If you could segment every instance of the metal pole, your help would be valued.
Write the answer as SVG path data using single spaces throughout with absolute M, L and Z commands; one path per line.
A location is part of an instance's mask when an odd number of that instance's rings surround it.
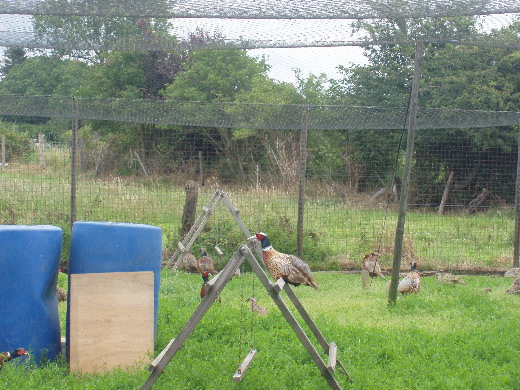
M 520 247 L 520 123 L 519 126 L 518 132 L 517 159 L 517 175 L 516 180 L 515 203 L 515 217 L 514 240 L 513 268 L 519 267 Z
M 71 181 L 70 204 L 70 212 L 71 228 L 76 220 L 77 216 L 77 202 L 76 204 L 77 196 L 76 192 L 77 190 L 77 142 L 78 124 L 76 99 L 73 96 L 72 101 L 72 134 L 71 157 Z
M 421 68 L 425 45 L 425 42 L 417 42 L 415 50 L 415 59 L 410 102 L 409 104 L 408 127 L 406 155 L 400 198 L 399 212 L 395 238 L 392 274 L 388 302 L 389 306 L 395 305 L 397 298 L 397 288 L 399 281 L 399 275 L 401 262 L 404 233 L 409 182 L 413 157 L 415 130 L 416 130 L 419 96 L 419 83 L 421 75 Z
M 297 256 L 302 258 L 303 250 L 304 222 L 305 191 L 306 177 L 307 144 L 308 116 L 307 112 L 302 115 L 300 138 L 300 147 L 299 182 L 298 216 L 297 225 Z

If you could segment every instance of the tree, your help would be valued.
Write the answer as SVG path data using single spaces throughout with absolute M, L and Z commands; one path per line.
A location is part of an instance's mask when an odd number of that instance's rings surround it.
M 362 21 L 356 25 L 368 31 L 371 40 L 402 42 L 377 46 L 367 46 L 365 52 L 370 64 L 351 68 L 340 68 L 346 77 L 333 81 L 330 91 L 333 101 L 370 106 L 407 107 L 414 45 L 406 44 L 418 36 L 435 37 L 441 41 L 451 37 L 475 37 L 478 33 L 475 19 L 468 17 L 462 18 L 383 21 L 373 23 Z M 438 43 L 428 45 L 425 53 L 420 91 L 420 107 L 498 110 L 515 110 L 513 102 L 518 101 L 518 72 L 514 72 L 515 66 L 514 53 L 499 49 Z M 508 153 L 515 144 L 514 133 L 498 129 L 481 130 L 464 129 L 424 131 L 417 134 L 415 167 L 424 177 L 415 176 L 415 192 L 425 197 L 424 201 L 436 203 L 443 192 L 433 189 L 432 183 L 445 181 L 451 169 L 455 169 L 453 163 L 454 154 L 445 152 L 454 148 L 452 137 L 456 134 L 461 145 L 456 158 L 460 167 L 459 180 L 465 181 L 472 172 L 476 154 L 484 158 L 491 153 Z M 361 132 L 362 144 L 354 140 L 354 151 L 363 157 L 360 161 L 372 162 L 362 150 L 363 145 L 396 145 L 398 140 L 389 144 L 386 133 Z M 480 167 L 478 174 L 483 179 L 474 181 L 473 192 L 479 191 L 477 183 L 490 183 L 485 178 L 493 167 Z M 390 163 L 395 146 L 385 151 Z M 468 154 L 460 155 L 465 150 Z M 430 191 L 438 191 L 435 195 Z
M 195 50 L 183 66 L 186 70 L 178 75 L 171 85 L 166 88 L 162 96 L 169 100 L 215 103 L 205 107 L 210 111 L 205 111 L 205 115 L 213 115 L 212 119 L 221 118 L 224 123 L 228 115 L 219 103 L 232 103 L 239 97 L 253 90 L 254 80 L 261 79 L 265 80 L 268 67 L 263 60 L 258 60 L 247 55 L 244 50 Z M 236 131 L 228 127 L 219 127 L 215 128 L 202 128 L 203 135 L 212 144 L 224 163 L 227 161 L 231 170 L 238 171 L 243 181 L 247 183 L 244 155 L 241 148 L 241 143 L 235 136 Z
M 26 60 L 27 56 L 26 57 L 27 52 L 25 48 L 14 46 L 16 47 L 9 47 L 5 49 L 3 57 L 4 57 L 4 62 L 0 69 L 0 75 L 6 76 L 12 68 L 22 63 Z

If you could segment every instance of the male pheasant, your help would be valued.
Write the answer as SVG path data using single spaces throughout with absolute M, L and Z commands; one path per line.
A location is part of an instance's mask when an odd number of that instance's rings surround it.
M 212 259 L 208 256 L 205 248 L 201 248 L 200 250 L 201 252 L 201 256 L 198 260 L 198 264 L 200 271 L 200 272 L 205 273 L 203 272 L 207 271 L 212 274 L 215 274 L 219 273 L 214 269 L 214 264 L 213 259 Z
M 200 290 L 200 298 L 203 299 L 207 294 L 206 285 L 209 281 L 210 272 L 206 271 L 205 270 L 202 274 L 203 283 Z M 216 301 L 221 302 L 221 298 L 219 293 L 216 298 Z
M 208 271 L 206 271 L 202 273 L 203 284 L 202 284 L 200 292 L 200 298 L 202 299 L 206 296 L 207 292 L 205 288 L 207 283 L 208 283 L 210 274 Z
M 411 263 L 411 272 L 406 275 L 400 282 L 398 286 L 398 291 L 403 294 L 418 293 L 420 289 L 421 281 L 420 275 L 417 269 L 417 263 Z
M 384 275 L 382 274 L 380 265 L 378 261 L 379 255 L 379 254 L 373 252 L 370 254 L 368 254 L 364 256 L 363 261 L 363 269 L 367 270 L 370 276 L 372 277 L 379 276 L 383 278 L 384 278 Z
M 262 232 L 256 234 L 256 238 L 261 242 L 264 265 L 274 279 L 282 278 L 286 282 L 292 285 L 297 286 L 301 284 L 311 286 L 316 289 L 320 288 L 313 278 L 312 273 L 307 263 L 296 256 L 283 253 L 276 251 L 272 246 L 266 234 Z
M 25 349 L 21 348 L 18 348 L 10 352 L 0 352 L 0 369 L 2 368 L 4 363 L 18 357 L 25 356 L 23 355 L 29 356 L 29 354 Z

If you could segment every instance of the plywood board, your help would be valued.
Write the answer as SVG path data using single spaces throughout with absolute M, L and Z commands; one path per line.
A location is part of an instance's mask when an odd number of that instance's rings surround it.
M 137 363 L 149 364 L 149 355 L 153 354 L 154 340 L 154 272 L 118 272 L 111 273 L 70 274 L 70 370 L 92 373 L 119 368 L 135 367 Z

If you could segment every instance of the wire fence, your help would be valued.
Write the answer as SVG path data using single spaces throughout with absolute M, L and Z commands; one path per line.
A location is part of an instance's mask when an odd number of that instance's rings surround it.
M 296 252 L 298 209 L 300 131 L 270 132 L 265 136 L 273 143 L 256 145 L 256 150 L 241 161 L 222 161 L 213 146 L 189 142 L 172 134 L 159 134 L 134 128 L 129 132 L 144 139 L 153 135 L 145 147 L 133 150 L 130 146 L 96 141 L 94 134 L 82 133 L 77 146 L 77 181 L 74 192 L 76 220 L 145 223 L 163 227 L 166 259 L 181 239 L 182 213 L 186 197 L 184 187 L 189 180 L 196 182 L 199 188 L 198 214 L 217 189 L 227 192 L 250 231 L 268 231 L 280 250 Z M 420 262 L 423 269 L 463 269 L 501 270 L 509 268 L 513 262 L 515 208 L 516 150 L 501 153 L 497 151 L 477 152 L 465 145 L 466 134 L 452 134 L 441 143 L 435 142 L 442 131 L 424 130 L 417 135 L 416 154 L 411 180 L 406 230 L 403 248 L 403 267 L 413 260 Z M 354 154 L 355 137 L 368 134 L 346 132 L 342 151 L 327 150 L 326 165 L 319 156 L 328 137 L 338 137 L 337 133 L 328 131 L 318 134 L 310 131 L 307 143 L 304 220 L 304 255 L 317 269 L 357 269 L 364 254 L 374 251 L 381 253 L 383 268 L 390 267 L 394 242 L 403 154 L 402 130 L 381 133 L 387 143 L 384 150 L 380 143 L 365 154 L 374 164 L 361 164 Z M 71 216 L 71 144 L 47 142 L 43 136 L 33 141 L 22 157 L 14 158 L 0 168 L 0 224 L 54 224 L 70 230 Z M 222 207 L 210 221 L 196 244 L 208 247 L 217 246 L 231 254 L 244 238 L 226 209 Z M 7 141 L 5 147 L 8 157 L 12 151 Z

